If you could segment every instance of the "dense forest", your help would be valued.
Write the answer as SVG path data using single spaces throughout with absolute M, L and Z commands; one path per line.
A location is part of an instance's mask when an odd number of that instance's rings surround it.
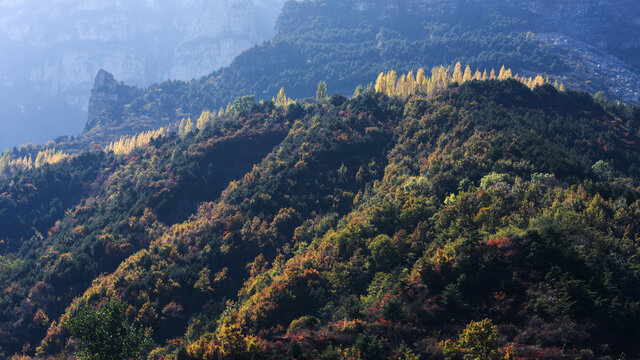
M 293 99 L 283 87 L 271 101 L 257 101 L 251 96 L 240 96 L 221 109 L 187 116 L 174 126 L 119 139 L 109 145 L 70 155 L 51 150 L 35 159 L 4 160 L 0 181 L 0 344 L 4 358 L 102 359 L 407 359 L 452 358 L 496 359 L 637 358 L 640 314 L 640 109 L 571 90 L 543 76 L 522 76 L 507 68 L 488 71 L 472 62 L 472 66 L 436 67 L 430 72 L 378 72 L 347 96 L 329 94 L 325 81 L 319 84 L 316 98 Z

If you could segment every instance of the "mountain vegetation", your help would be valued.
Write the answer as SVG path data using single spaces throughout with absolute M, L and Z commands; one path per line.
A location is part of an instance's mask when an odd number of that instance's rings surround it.
M 33 166 L 16 167 L 0 174 L 0 344 L 5 358 L 49 358 L 252 359 L 384 359 L 457 358 L 495 359 L 634 358 L 640 356 L 637 342 L 640 317 L 640 190 L 640 109 L 550 84 L 544 76 L 521 76 L 507 68 L 487 71 L 459 65 L 412 73 L 384 72 L 372 76 L 370 86 L 359 86 L 352 97 L 328 94 L 328 82 L 319 82 L 316 99 L 290 99 L 282 88 L 275 101 L 255 101 L 252 96 L 241 96 L 222 109 L 184 117 L 176 126 L 125 138 L 112 144 Z M 108 334 L 118 341 L 105 346 L 98 334 Z

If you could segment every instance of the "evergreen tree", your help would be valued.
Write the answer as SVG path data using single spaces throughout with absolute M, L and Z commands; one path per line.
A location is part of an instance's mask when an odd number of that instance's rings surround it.
M 327 89 L 327 85 L 325 81 L 324 80 L 319 82 L 318 87 L 316 94 L 316 101 L 319 103 L 324 103 L 329 100 Z

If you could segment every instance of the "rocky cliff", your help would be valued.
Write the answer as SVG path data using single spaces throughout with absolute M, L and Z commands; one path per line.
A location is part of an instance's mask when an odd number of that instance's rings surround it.
M 0 124 L 10 120 L 27 127 L 32 123 L 42 122 L 42 113 L 28 109 L 30 102 L 21 95 L 26 93 L 39 104 L 60 104 L 48 107 L 48 116 L 57 119 L 57 132 L 52 133 L 12 134 L 13 141 L 8 145 L 0 138 L 0 148 L 29 141 L 46 141 L 54 136 L 79 132 L 84 124 L 90 92 L 96 72 L 105 68 L 118 79 L 130 84 L 141 86 L 170 79 L 188 80 L 202 76 L 230 63 L 241 51 L 272 36 L 274 23 L 284 0 L 157 0 L 135 1 L 106 0 L 98 1 L 63 0 L 52 2 L 25 0 L 24 1 L 0 1 L 0 46 L 5 54 L 0 59 L 0 92 L 9 94 L 4 99 L 10 106 L 0 111 Z M 61 107 L 74 109 L 74 113 L 60 112 Z M 18 88 L 26 90 L 17 93 Z

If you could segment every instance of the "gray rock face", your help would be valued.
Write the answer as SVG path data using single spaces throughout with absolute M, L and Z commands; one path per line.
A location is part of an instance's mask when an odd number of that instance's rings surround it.
M 105 69 L 124 82 L 140 86 L 169 79 L 188 80 L 202 76 L 229 64 L 241 51 L 272 36 L 275 21 L 285 0 L 137 0 L 133 1 L 111 0 L 2 0 L 0 4 L 0 47 L 4 53 L 0 60 L 0 89 L 9 94 L 16 88 L 27 89 L 32 98 L 42 98 L 41 103 L 55 102 L 86 114 L 90 93 L 96 73 L 101 69 Z M 48 140 L 54 136 L 80 132 L 87 117 L 74 115 L 73 121 L 58 121 L 59 133 L 23 134 L 14 138 L 19 142 Z M 0 110 L 0 128 L 9 117 L 18 122 L 39 122 L 42 113 L 34 114 L 19 110 L 28 103 L 17 97 L 6 102 L 15 105 L 15 111 Z M 70 114 L 53 112 L 49 115 L 58 119 L 66 119 Z M 0 150 L 5 145 L 0 138 Z

